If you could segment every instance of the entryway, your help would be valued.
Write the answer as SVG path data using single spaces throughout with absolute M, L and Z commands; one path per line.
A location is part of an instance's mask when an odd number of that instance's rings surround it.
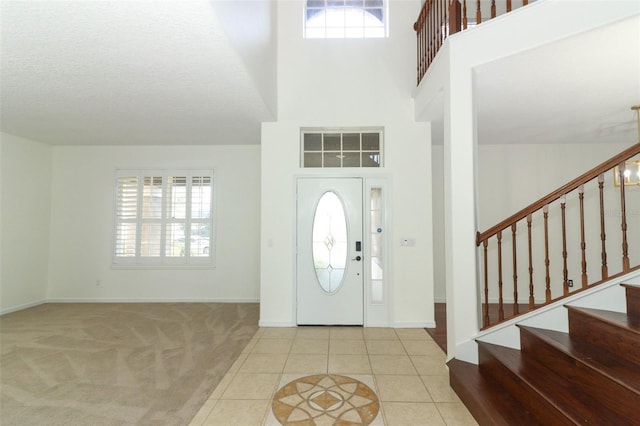
M 364 262 L 363 219 L 363 178 L 299 178 L 297 184 L 297 253 L 296 276 L 297 298 L 297 325 L 364 325 L 364 281 L 363 266 Z

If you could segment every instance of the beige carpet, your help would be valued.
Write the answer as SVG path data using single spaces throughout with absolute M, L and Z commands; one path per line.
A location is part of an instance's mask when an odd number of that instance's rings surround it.
M 181 303 L 149 303 L 145 304 L 46 304 L 0 317 L 0 380 L 1 386 L 0 425 L 187 425 L 257 330 L 259 304 Z

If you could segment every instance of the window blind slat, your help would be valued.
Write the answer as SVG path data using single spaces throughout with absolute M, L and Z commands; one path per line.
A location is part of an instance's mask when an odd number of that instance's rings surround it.
M 128 177 L 119 177 L 117 185 L 117 208 L 116 213 L 118 218 L 123 219 L 135 219 L 137 215 L 138 184 L 138 176 L 130 176 Z
M 167 196 L 166 205 L 168 218 L 182 219 L 186 218 L 187 204 L 187 176 L 171 176 L 167 178 Z
M 160 219 L 162 211 L 162 193 L 163 189 L 162 182 L 163 180 L 162 176 L 144 176 L 143 195 L 143 199 L 142 212 L 143 218 L 149 218 Z

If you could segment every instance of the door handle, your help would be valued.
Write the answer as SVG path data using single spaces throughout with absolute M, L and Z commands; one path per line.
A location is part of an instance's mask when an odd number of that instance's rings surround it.
M 360 261 L 361 261 L 361 256 L 357 255 L 359 256 L 357 256 L 351 260 Z

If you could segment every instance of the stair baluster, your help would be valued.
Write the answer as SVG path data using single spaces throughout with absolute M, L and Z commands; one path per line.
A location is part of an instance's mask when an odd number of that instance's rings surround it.
M 606 247 L 605 217 L 604 202 L 604 175 L 602 172 L 598 177 L 599 198 L 600 208 L 600 223 L 601 231 L 600 235 L 601 241 L 601 276 L 603 281 L 608 278 L 607 258 Z
M 580 246 L 581 248 L 582 284 L 582 288 L 587 288 L 588 284 L 587 268 L 586 253 L 585 230 L 584 215 L 584 185 L 579 186 L 579 194 L 580 216 L 580 228 L 581 242 Z
M 498 308 L 499 312 L 498 313 L 498 317 L 499 321 L 504 320 L 503 297 L 503 288 L 502 265 L 502 231 L 497 232 L 498 256 L 498 287 L 499 293 Z
M 513 294 L 514 298 L 513 305 L 513 316 L 519 315 L 518 297 L 517 278 L 517 256 L 516 233 L 516 223 L 511 225 L 512 235 L 512 249 L 513 271 Z
M 562 247 L 563 269 L 563 294 L 568 296 L 569 290 L 568 278 L 567 257 L 566 230 L 566 194 L 561 197 L 561 212 L 562 234 Z
M 549 246 L 548 218 L 548 205 L 543 206 L 544 232 L 545 259 L 545 299 L 547 303 L 551 301 L 551 292 L 550 285 L 551 281 L 550 274 Z
M 527 217 L 528 248 L 528 261 L 529 269 L 528 267 L 529 275 L 529 310 L 533 310 L 535 306 L 534 288 L 533 271 L 533 262 L 532 239 L 532 216 L 530 213 Z
M 621 214 L 622 245 L 622 263 L 623 271 L 629 271 L 630 267 L 630 263 L 628 255 L 627 229 L 626 214 L 626 205 L 625 188 L 624 181 L 625 161 L 623 161 L 619 164 L 618 168 L 620 179 L 620 192 Z

